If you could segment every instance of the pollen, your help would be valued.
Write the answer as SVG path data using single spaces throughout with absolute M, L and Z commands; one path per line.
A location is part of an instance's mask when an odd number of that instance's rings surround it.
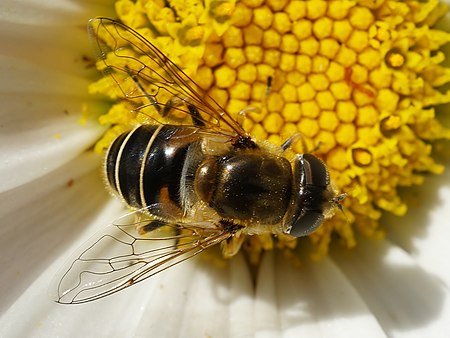
M 399 68 L 403 66 L 406 60 L 405 61 L 405 57 L 399 52 L 394 50 L 389 52 L 388 52 L 385 57 L 386 63 L 389 67 L 394 68 Z
M 284 124 L 284 120 L 280 114 L 275 113 L 271 113 L 263 120 L 263 125 L 265 129 L 268 133 L 274 134 L 279 133 Z
M 338 191 L 349 194 L 344 201 L 345 214 L 338 212 L 318 230 L 303 240 L 252 236 L 245 247 L 251 257 L 258 257 L 263 250 L 277 247 L 291 250 L 298 241 L 311 241 L 314 247 L 313 258 L 326 256 L 332 238 L 339 238 L 343 245 L 350 248 L 356 244 L 356 233 L 380 239 L 386 226 L 379 221 L 384 212 L 403 216 L 408 206 L 399 194 L 397 189 L 421 184 L 426 173 L 440 173 L 443 169 L 432 156 L 434 140 L 450 139 L 450 130 L 440 123 L 446 112 L 434 110 L 436 106 L 450 102 L 450 70 L 443 65 L 445 55 L 440 48 L 450 40 L 450 34 L 433 26 L 446 13 L 438 0 L 396 2 L 387 0 L 371 1 L 363 0 L 341 1 L 251 0 L 199 1 L 119 0 L 116 5 L 117 17 L 138 31 L 147 30 L 150 40 L 234 116 L 247 107 L 259 107 L 261 113 L 249 112 L 242 123 L 245 129 L 254 137 L 279 143 L 298 133 L 301 141 L 293 145 L 293 151 L 312 152 L 326 163 Z M 96 150 L 105 149 L 120 132 L 138 123 L 126 101 L 114 103 L 107 114 L 100 116 L 100 123 L 111 127 L 97 144 Z M 90 86 L 90 93 L 103 94 L 116 101 L 120 94 L 103 78 Z
M 232 68 L 237 68 L 242 65 L 246 63 L 246 60 L 244 51 L 240 48 L 227 48 L 224 55 L 224 60 L 227 65 Z
M 285 121 L 290 122 L 288 121 L 296 122 L 300 119 L 301 115 L 301 113 L 300 104 L 296 102 L 297 103 L 290 102 L 292 103 L 286 103 L 282 111 L 282 116 L 284 120 Z
M 235 70 L 230 67 L 226 65 L 224 65 L 215 70 L 214 74 L 215 80 L 215 85 L 219 88 L 228 88 L 235 82 L 236 76 L 237 75 Z

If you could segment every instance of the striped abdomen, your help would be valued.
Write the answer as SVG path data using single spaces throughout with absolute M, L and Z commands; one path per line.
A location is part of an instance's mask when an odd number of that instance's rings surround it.
M 113 190 L 117 192 L 124 200 L 130 206 L 138 209 L 152 205 L 159 204 L 169 209 L 174 209 L 180 213 L 182 206 L 180 194 L 180 185 L 183 168 L 189 148 L 198 138 L 195 128 L 180 127 L 174 126 L 143 125 L 121 135 L 112 143 L 107 153 L 105 167 L 107 181 Z M 162 214 L 174 214 L 174 210 L 162 211 L 158 209 Z

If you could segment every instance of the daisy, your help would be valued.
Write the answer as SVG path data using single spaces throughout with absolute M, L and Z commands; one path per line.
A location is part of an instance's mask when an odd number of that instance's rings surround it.
M 174 336 L 192 337 L 205 336 L 305 336 L 310 337 L 363 336 L 447 336 L 450 331 L 448 289 L 450 280 L 447 243 L 450 193 L 448 173 L 426 178 L 426 185 L 407 190 L 411 209 L 406 216 L 384 216 L 383 225 L 388 231 L 384 241 L 352 234 L 341 238 L 347 246 L 356 246 L 350 251 L 333 242 L 328 256 L 323 257 L 327 250 L 331 231 L 323 230 L 310 240 L 321 259 L 315 263 L 307 258 L 311 251 L 306 242 L 294 253 L 303 258 L 298 266 L 281 251 L 267 251 L 262 257 L 254 281 L 242 254 L 227 262 L 199 258 L 177 266 L 114 296 L 79 306 L 65 306 L 52 302 L 48 294 L 52 279 L 71 253 L 95 232 L 125 212 L 122 206 L 105 192 L 99 173 L 100 156 L 89 150 L 103 134 L 104 128 L 91 121 L 80 127 L 79 120 L 83 104 L 92 112 L 100 114 L 107 108 L 87 93 L 86 88 L 95 76 L 84 28 L 88 18 L 101 14 L 114 16 L 107 7 L 70 3 L 2 3 L 0 10 L 3 97 L 1 145 L 1 268 L 2 314 L 0 332 L 2 336 L 93 336 L 97 337 Z M 275 102 L 268 102 L 271 114 L 265 118 L 262 129 L 255 115 L 247 127 L 260 137 L 266 136 L 276 143 L 276 134 L 293 118 L 289 109 L 277 108 Z M 364 70 L 353 69 L 353 73 L 344 72 L 344 82 L 362 95 L 361 100 L 370 99 L 374 89 L 358 78 Z M 367 149 L 376 149 L 366 144 L 353 151 L 355 163 L 367 165 Z M 364 220 L 371 224 L 362 233 L 377 233 L 379 214 L 366 217 L 359 215 L 360 225 Z M 402 215 L 402 202 L 393 198 L 379 207 Z M 256 13 L 271 15 L 267 10 L 275 5 L 258 7 L 262 1 L 244 1 Z M 194 71 L 197 58 L 215 54 L 196 50 L 187 64 Z M 239 110 L 246 98 L 236 98 L 225 102 L 230 110 Z M 392 48 L 389 61 L 396 68 L 403 54 Z M 229 63 L 216 77 L 215 82 L 230 79 L 226 73 L 234 70 Z M 333 117 L 327 112 L 322 122 L 323 131 L 332 128 Z M 215 41 L 219 44 L 235 31 L 229 25 Z M 230 54 L 228 61 L 239 60 L 239 51 L 236 45 Z M 292 104 L 288 86 L 278 94 Z M 183 58 L 183 50 L 174 49 L 173 59 Z M 438 166 L 429 160 L 423 165 L 438 172 Z M 339 235 L 347 234 L 349 229 L 337 228 Z M 306 82 L 298 85 L 304 87 L 301 93 L 308 93 Z M 273 43 L 274 34 L 268 36 L 266 43 Z M 216 20 L 217 32 L 221 32 L 220 20 Z M 355 209 L 348 205 L 349 215 L 354 215 Z M 252 72 L 240 71 L 244 79 Z M 341 172 L 336 163 L 331 169 Z M 395 126 L 395 121 L 389 121 L 388 127 Z M 236 13 L 245 9 L 239 4 Z M 311 134 L 310 146 L 316 141 Z

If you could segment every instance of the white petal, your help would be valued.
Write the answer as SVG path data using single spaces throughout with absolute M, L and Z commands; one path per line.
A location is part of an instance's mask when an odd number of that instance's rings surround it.
M 280 330 L 279 310 L 277 306 L 277 302 L 275 288 L 275 275 L 274 256 L 273 252 L 269 252 L 265 256 L 259 268 L 257 282 L 256 280 L 255 307 L 254 313 L 255 329 L 255 337 L 269 337 L 277 334 Z
M 270 253 L 265 257 L 259 273 L 255 305 L 257 337 L 270 337 L 274 336 L 293 337 L 303 336 L 308 337 L 361 337 L 361 332 L 358 328 L 364 330 L 366 337 L 384 337 L 384 332 L 356 290 L 352 287 L 352 283 L 345 277 L 330 259 L 324 259 L 321 263 L 304 261 L 300 267 L 296 266 L 281 253 L 274 254 Z
M 114 6 L 112 6 L 110 1 L 106 0 L 102 1 L 90 1 L 58 0 L 2 0 L 0 7 L 0 20 L 19 23 L 34 24 L 46 24 L 50 25 L 57 24 L 69 24 L 78 23 L 80 18 L 98 15 L 113 15 L 114 11 Z
M 230 336 L 234 337 L 245 336 L 252 332 L 247 325 L 251 324 L 252 302 L 252 291 L 250 278 L 244 262 L 240 255 L 225 267 L 213 262 L 205 257 L 200 256 L 194 261 L 183 263 L 159 275 L 160 280 L 158 289 L 148 298 L 149 302 L 136 333 L 137 337 L 146 337 L 150 331 L 156 336 L 163 337 L 197 337 L 201 336 L 224 337 Z M 241 296 L 236 298 L 236 290 Z M 235 318 L 239 314 L 243 317 Z
M 58 170 L 30 183 L 4 193 L 0 194 L 0 246 L 2 250 L 0 257 L 0 292 L 2 296 L 1 306 L 4 310 L 50 263 L 64 251 L 67 245 L 73 245 L 75 239 L 82 235 L 83 231 L 90 222 L 97 217 L 97 213 L 105 204 L 110 199 L 103 186 L 98 169 L 99 155 L 86 154 Z
M 52 26 L 32 25 L 5 22 L 0 20 L 0 38 L 3 47 L 0 51 L 0 55 L 5 58 L 1 65 L 3 74 L 9 72 L 10 76 L 2 76 L 0 82 L 2 91 L 11 92 L 32 92 L 56 94 L 64 89 L 67 94 L 79 97 L 86 94 L 87 90 L 85 86 L 88 75 L 97 74 L 92 64 L 93 60 L 87 59 L 94 55 L 90 44 L 86 28 L 87 20 L 81 19 L 77 24 Z M 64 74 L 67 78 L 63 87 L 56 82 L 58 74 L 62 79 Z M 8 59 L 17 60 L 17 65 L 10 64 Z
M 230 298 L 230 268 L 235 267 L 235 262 L 227 267 L 217 266 L 200 257 L 176 266 L 168 270 L 111 297 L 78 306 L 69 306 L 53 303 L 47 298 L 46 292 L 49 282 L 49 276 L 56 272 L 57 266 L 62 260 L 54 264 L 34 282 L 3 316 L 0 322 L 0 335 L 5 336 L 15 336 L 30 335 L 34 337 L 46 337 L 50 336 L 69 337 L 89 336 L 96 337 L 146 337 L 150 334 L 159 337 L 197 337 L 202 336 L 225 337 L 229 336 L 238 337 L 240 335 L 230 335 L 229 327 L 229 304 L 236 301 Z M 251 285 L 245 275 L 232 278 L 245 285 Z M 244 263 L 240 256 L 238 265 Z M 250 311 L 243 319 L 251 317 Z M 27 321 L 20 320 L 26 315 Z M 16 323 L 23 322 L 19 327 Z M 31 308 L 29 304 L 36 304 Z
M 81 127 L 79 121 L 83 103 L 88 103 L 87 87 L 88 83 L 88 72 L 85 64 L 81 61 L 84 51 L 89 49 L 85 30 L 74 27 L 47 27 L 12 24 L 8 25 L 0 21 L 0 37 L 4 47 L 0 53 L 0 97 L 2 101 L 0 133 L 0 176 L 6 178 L 0 182 L 0 191 L 8 190 L 41 176 L 74 158 L 95 141 L 102 131 L 95 122 Z M 10 34 L 8 28 L 14 28 L 14 33 Z
M 142 312 L 145 304 L 152 295 L 147 292 L 152 290 L 152 283 L 148 284 L 146 288 L 137 284 L 131 292 L 127 290 L 114 296 L 80 306 L 67 306 L 55 303 L 48 297 L 48 288 L 51 280 L 66 259 L 59 259 L 39 276 L 36 280 L 22 295 L 0 319 L 0 335 L 5 336 L 62 337 L 132 337 L 135 328 L 142 316 Z M 111 216 L 111 210 L 106 210 L 105 214 Z M 27 321 L 22 320 L 24 315 L 27 316 Z
M 237 257 L 231 260 L 229 274 L 230 278 L 230 282 L 229 286 L 230 290 L 229 323 L 229 337 L 248 337 L 254 335 L 254 321 L 253 317 L 254 309 L 254 289 L 252 281 L 249 274 L 249 267 L 240 254 Z
M 333 258 L 358 292 L 383 328 L 389 336 L 400 337 L 421 337 L 427 335 L 434 337 L 446 336 L 445 332 L 450 333 L 450 324 L 448 320 L 450 313 L 449 305 L 450 293 L 433 275 L 424 270 L 404 251 L 386 241 L 377 241 L 360 238 L 358 246 L 354 251 L 346 253 L 337 249 L 333 254 Z
M 304 324 L 308 326 L 316 325 L 315 329 L 324 337 L 360 337 L 359 327 L 365 331 L 365 337 L 384 337 L 384 332 L 361 297 L 352 286 L 352 282 L 345 277 L 340 270 L 328 257 L 327 258 L 320 262 L 305 261 L 300 269 L 296 269 L 287 261 L 282 259 L 278 265 L 281 271 L 276 274 L 278 278 L 278 288 L 285 297 L 279 312 L 284 313 L 290 312 L 291 316 L 282 316 L 284 330 L 288 332 L 292 337 L 305 330 Z M 298 299 L 303 305 L 301 316 L 298 315 Z
M 137 327 L 133 328 L 133 332 L 139 337 L 145 337 L 149 332 L 153 332 L 155 335 L 163 337 L 177 336 L 180 330 L 185 312 L 188 295 L 188 291 L 194 275 L 197 271 L 192 260 L 174 267 L 167 271 L 150 278 L 148 288 L 153 287 L 151 294 L 147 298 L 144 313 Z M 147 284 L 146 280 L 143 284 Z
M 450 249 L 449 241 L 450 235 L 450 228 L 449 224 L 450 216 L 450 171 L 446 170 L 442 175 L 427 177 L 424 186 L 411 188 L 408 200 L 410 207 L 408 214 L 402 218 L 386 215 L 384 222 L 388 231 L 388 237 L 391 241 L 405 250 L 420 264 L 422 268 L 436 276 L 445 284 L 447 288 L 450 287 Z M 447 169 L 450 165 L 447 162 Z
M 37 107 L 29 106 L 24 108 L 27 104 L 19 99 L 13 102 L 22 102 L 15 104 L 7 104 L 14 117 L 10 119 L 9 123 L 0 137 L 0 174 L 3 178 L 0 182 L 0 191 L 5 191 L 31 181 L 48 173 L 73 159 L 93 143 L 99 136 L 102 129 L 92 123 L 80 126 L 77 111 L 77 101 L 69 100 L 63 101 L 50 99 L 45 101 L 41 98 L 34 101 Z M 66 109 L 75 113 L 65 114 Z

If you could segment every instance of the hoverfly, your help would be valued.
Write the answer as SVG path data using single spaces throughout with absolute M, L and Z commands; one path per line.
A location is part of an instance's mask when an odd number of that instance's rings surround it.
M 329 172 L 324 163 L 312 154 L 298 154 L 289 160 L 283 154 L 290 146 L 292 139 L 279 146 L 253 139 L 244 131 L 243 127 L 154 45 L 132 28 L 108 18 L 96 18 L 89 21 L 88 29 L 97 50 L 100 66 L 119 91 L 119 97 L 132 105 L 134 111 L 148 118 L 150 122 L 141 124 L 117 137 L 106 152 L 104 169 L 107 185 L 134 211 L 118 220 L 104 230 L 75 257 L 71 265 L 65 271 L 57 287 L 57 301 L 61 303 L 83 303 L 101 298 L 126 288 L 194 256 L 212 246 L 221 243 L 225 256 L 234 256 L 247 235 L 267 233 L 278 234 L 289 234 L 295 237 L 305 236 L 316 229 L 345 196 L 336 194 L 330 183 Z

